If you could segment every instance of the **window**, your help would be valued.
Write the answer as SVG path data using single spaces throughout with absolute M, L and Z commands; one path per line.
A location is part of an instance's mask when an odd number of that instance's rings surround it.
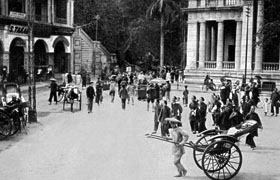
M 67 0 L 58 0 L 60 1 L 55 1 L 55 22 L 57 23 L 61 23 L 65 24 L 67 23 L 66 19 L 67 15 Z
M 9 15 L 11 11 L 16 12 L 25 13 L 25 0 L 10 0 L 8 1 L 8 5 Z

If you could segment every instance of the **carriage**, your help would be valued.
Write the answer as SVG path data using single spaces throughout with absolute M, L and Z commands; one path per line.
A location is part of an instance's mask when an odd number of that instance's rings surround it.
M 229 134 L 219 134 L 222 132 L 216 129 L 203 132 L 203 136 L 198 139 L 196 143 L 190 142 L 183 146 L 188 147 L 193 149 L 193 157 L 196 164 L 199 168 L 203 170 L 207 177 L 213 180 L 228 180 L 232 178 L 237 175 L 242 165 L 242 154 L 238 146 L 238 144 L 240 137 L 257 129 L 258 125 L 256 121 L 252 120 L 249 120 L 237 127 Z M 175 143 L 169 140 L 164 137 L 152 134 L 146 134 L 148 138 L 151 138 L 171 143 Z
M 74 104 L 77 104 L 79 108 L 79 110 L 81 110 L 82 98 L 82 93 L 77 86 L 73 86 L 69 85 L 71 86 L 66 86 L 64 89 L 65 93 L 63 93 L 63 110 L 66 110 L 66 106 L 69 105 L 70 105 L 70 108 L 71 112 L 74 112 L 73 109 Z
M 27 102 L 21 94 L 21 90 L 19 84 L 15 83 L 5 83 L 3 86 L 3 96 L 1 97 L 1 101 L 2 107 L 0 107 L 0 134 L 1 138 L 5 138 L 6 137 L 11 136 L 21 131 L 22 128 L 25 128 L 28 118 L 28 112 L 29 102 Z

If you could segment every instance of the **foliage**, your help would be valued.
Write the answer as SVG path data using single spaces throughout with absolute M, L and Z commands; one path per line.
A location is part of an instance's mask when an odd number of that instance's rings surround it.
M 120 65 L 124 64 L 124 61 L 133 64 L 140 64 L 144 62 L 146 57 L 147 51 L 154 55 L 155 60 L 159 58 L 160 27 L 158 20 L 150 20 L 146 19 L 146 12 L 149 6 L 152 4 L 153 0 L 143 0 L 139 1 L 131 0 L 77 0 L 75 3 L 75 14 L 74 18 L 76 26 L 83 26 L 83 28 L 92 39 L 95 40 L 96 26 L 95 16 L 98 14 L 101 18 L 98 22 L 98 40 L 112 53 L 116 53 Z M 180 62 L 180 55 L 178 45 L 180 42 L 178 25 L 179 25 L 178 21 L 176 26 L 169 26 L 166 32 L 167 45 L 166 46 L 166 56 L 170 59 Z
M 279 51 L 280 31 L 280 13 L 279 15 L 280 5 L 279 0 L 264 0 L 264 23 L 262 29 L 258 32 L 258 36 L 260 40 L 257 44 L 263 46 L 265 52 L 269 53 L 265 53 L 267 61 L 272 62 L 278 59 L 279 55 Z

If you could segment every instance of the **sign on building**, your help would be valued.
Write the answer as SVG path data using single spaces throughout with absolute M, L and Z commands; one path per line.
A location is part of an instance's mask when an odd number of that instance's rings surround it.
M 12 11 L 11 10 L 9 16 L 15 18 L 25 19 L 26 17 L 26 15 L 27 14 L 18 12 Z
M 24 34 L 28 34 L 28 27 L 26 26 L 17 25 L 11 24 L 9 27 L 9 32 L 12 33 Z

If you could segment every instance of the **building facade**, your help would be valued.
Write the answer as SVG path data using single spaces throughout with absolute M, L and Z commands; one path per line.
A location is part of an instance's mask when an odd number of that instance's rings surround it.
M 83 69 L 95 76 L 101 76 L 101 75 L 105 76 L 109 74 L 112 67 L 116 62 L 116 56 L 109 53 L 109 51 L 102 45 L 100 41 L 93 41 L 82 28 L 76 28 L 76 29 L 73 35 L 74 58 L 75 69 L 75 73 L 78 73 Z
M 33 52 L 35 65 L 35 69 L 42 68 L 44 73 L 47 68 L 52 68 L 54 73 L 61 73 L 68 72 L 73 70 L 72 45 L 72 35 L 74 31 L 73 25 L 74 5 L 74 0 L 1 0 L 0 7 L 0 66 L 3 66 L 7 67 L 8 77 L 12 78 L 12 76 L 18 80 L 24 76 L 25 72 L 28 72 L 28 67 L 30 63 L 28 57 L 30 52 Z M 30 41 L 29 36 L 29 27 L 33 22 L 33 41 Z M 31 50 L 29 51 L 29 42 L 30 44 Z M 29 5 L 33 2 L 32 6 Z
M 263 8 L 264 10 L 264 0 L 189 0 L 187 7 L 183 7 L 182 9 L 187 15 L 187 33 L 186 60 L 185 75 L 199 74 L 205 76 L 206 73 L 210 73 L 214 76 L 220 77 L 222 75 L 226 75 L 240 79 L 245 76 L 247 80 L 256 75 L 261 75 L 266 81 L 275 81 L 280 82 L 279 59 L 272 62 L 265 58 L 265 55 L 261 46 L 256 46 L 255 44 L 258 40 L 256 34 L 261 27 L 264 19 Z

